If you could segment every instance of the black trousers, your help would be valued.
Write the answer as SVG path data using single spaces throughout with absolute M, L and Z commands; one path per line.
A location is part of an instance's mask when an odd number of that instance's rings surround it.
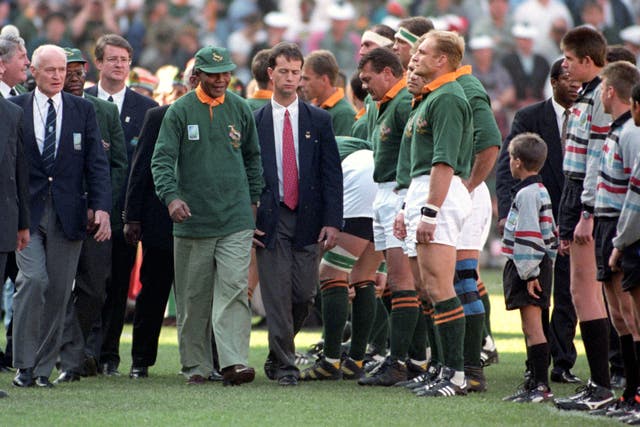
M 106 289 L 106 299 L 102 311 L 99 332 L 92 331 L 97 334 L 95 341 L 91 340 L 88 342 L 94 342 L 100 349 L 99 359 L 100 363 L 111 363 L 117 366 L 120 362 L 119 349 L 119 342 L 123 327 L 131 272 L 136 258 L 136 247 L 125 243 L 123 231 L 120 230 L 112 234 L 112 271 L 111 280 Z
M 155 364 L 158 348 L 158 341 L 164 317 L 164 313 L 174 278 L 173 250 L 168 250 L 149 247 L 145 247 L 143 242 L 143 259 L 140 272 L 141 290 L 136 299 L 133 326 L 132 361 L 134 366 L 151 366 Z
M 570 265 L 568 256 L 557 256 L 554 268 L 553 303 L 553 309 L 551 315 L 547 337 L 549 344 L 554 368 L 568 370 L 574 367 L 577 356 L 574 340 L 576 330 L 577 318 L 576 312 L 573 304 L 570 289 Z

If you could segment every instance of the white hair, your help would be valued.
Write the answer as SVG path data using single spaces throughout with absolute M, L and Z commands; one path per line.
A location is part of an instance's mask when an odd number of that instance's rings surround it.
M 66 55 L 64 49 L 56 45 L 50 44 L 46 44 L 40 46 L 33 52 L 31 64 L 34 68 L 39 68 L 41 60 L 41 57 L 47 53 L 51 53 L 52 52 L 56 53 L 66 60 Z

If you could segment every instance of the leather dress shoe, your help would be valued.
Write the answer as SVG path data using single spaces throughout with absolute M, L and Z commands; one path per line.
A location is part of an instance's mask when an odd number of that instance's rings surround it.
M 29 387 L 35 384 L 33 376 L 33 372 L 32 368 L 27 368 L 25 369 L 18 369 L 17 373 L 13 381 L 13 385 L 20 387 Z
M 190 376 L 187 382 L 188 385 L 201 385 L 205 383 L 207 381 L 206 380 L 203 376 L 196 374 L 191 376 Z
M 144 366 L 132 366 L 130 371 L 129 373 L 129 377 L 133 379 L 146 378 L 148 377 L 148 367 Z
M 293 375 L 286 375 L 278 379 L 278 384 L 282 386 L 297 386 L 298 384 L 298 379 Z
M 216 382 L 223 381 L 223 376 L 218 370 L 214 368 L 210 375 L 208 376 L 207 380 Z
M 72 371 L 62 371 L 58 377 L 53 383 L 55 384 L 66 383 L 71 383 L 75 381 L 80 381 L 80 374 L 76 372 Z
M 240 364 L 234 365 L 222 369 L 223 383 L 225 385 L 239 385 L 244 383 L 248 383 L 253 381 L 255 377 L 255 370 L 251 367 Z
M 54 386 L 49 380 L 49 378 L 45 376 L 37 376 L 35 380 L 35 384 L 37 387 L 44 388 L 53 388 Z
M 117 367 L 114 363 L 110 362 L 105 362 L 107 363 L 102 363 L 100 366 L 102 374 L 108 376 L 120 376 L 120 372 L 118 371 Z
M 267 378 L 271 380 L 276 380 L 276 376 L 277 368 L 275 361 L 269 357 L 267 357 L 267 358 L 264 365 L 264 371 Z
M 580 383 L 582 382 L 580 378 L 576 376 L 568 370 L 563 369 L 559 370 L 555 369 L 551 371 L 550 377 L 551 381 L 559 383 Z
M 89 356 L 85 358 L 82 369 L 81 375 L 87 377 L 97 376 L 98 372 L 98 364 L 95 358 L 91 356 Z
M 8 366 L 3 363 L 0 363 L 0 373 L 3 372 L 13 372 L 13 368 L 12 370 L 11 367 Z

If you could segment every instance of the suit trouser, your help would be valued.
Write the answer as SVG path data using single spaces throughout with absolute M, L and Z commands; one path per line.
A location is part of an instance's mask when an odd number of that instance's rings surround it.
M 136 247 L 126 243 L 122 229 L 112 233 L 112 260 L 111 281 L 107 284 L 106 298 L 99 323 L 99 332 L 96 323 L 92 332 L 94 336 L 89 339 L 88 345 L 100 348 L 99 359 L 101 363 L 112 363 L 118 366 L 120 361 L 119 350 L 119 344 L 124 322 L 131 273 L 136 257 Z
M 165 310 L 174 278 L 173 251 L 151 247 L 145 247 L 143 242 L 143 258 L 140 273 L 140 279 L 142 287 L 136 301 L 133 324 L 132 361 L 132 366 L 151 366 L 155 364 L 158 348 L 158 341 L 164 317 Z
M 5 267 L 8 256 L 8 253 L 6 252 L 0 252 L 0 278 L 4 278 Z M 4 280 L 2 280 L 2 285 L 4 284 Z
M 60 362 L 62 371 L 73 371 L 79 373 L 85 358 L 85 343 L 89 336 L 92 327 L 99 318 L 105 299 L 105 290 L 111 274 L 111 241 L 98 242 L 90 235 L 83 243 L 79 258 L 77 273 L 72 295 L 66 310 L 62 343 L 60 351 Z M 89 355 L 94 356 L 94 351 L 87 351 Z
M 554 367 L 565 370 L 573 368 L 577 357 L 576 349 L 574 343 L 577 320 L 576 312 L 572 300 L 570 289 L 569 256 L 558 256 L 555 261 L 554 272 L 553 301 L 553 308 L 550 321 L 548 335 L 549 344 Z
M 188 238 L 174 237 L 175 279 L 176 309 L 180 357 L 182 366 L 182 371 L 186 376 L 199 375 L 206 377 L 213 371 L 213 361 L 211 339 L 212 324 L 221 368 L 239 364 L 247 365 L 251 327 L 251 313 L 248 302 L 248 271 L 253 230 L 244 230 L 223 237 L 207 238 Z
M 293 243 L 295 234 L 297 214 L 282 206 L 279 213 L 279 222 L 276 229 L 275 244 L 274 248 L 257 248 L 256 252 L 262 297 L 265 309 L 269 334 L 269 357 L 278 368 L 276 374 L 277 378 L 287 375 L 299 376 L 299 371 L 295 364 L 295 350 L 294 337 L 301 328 L 307 316 L 318 287 L 319 245 L 313 244 L 297 249 Z
M 27 247 L 17 254 L 17 263 L 20 270 L 17 277 L 14 301 L 13 350 L 13 365 L 17 368 L 34 368 L 34 375 L 50 377 L 61 347 L 64 319 L 83 241 L 72 241 L 67 239 L 63 232 L 50 199 L 48 199 L 39 226 L 31 235 L 31 239 Z

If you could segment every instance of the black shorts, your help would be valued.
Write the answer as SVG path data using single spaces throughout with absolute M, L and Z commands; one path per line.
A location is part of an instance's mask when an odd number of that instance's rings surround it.
M 527 306 L 537 306 L 544 309 L 550 307 L 550 298 L 552 290 L 553 264 L 548 256 L 545 255 L 540 265 L 540 273 L 538 278 L 542 291 L 538 300 L 530 296 L 527 290 L 527 281 L 520 279 L 514 263 L 511 259 L 507 260 L 503 273 L 503 285 L 505 301 L 507 310 L 512 310 L 521 308 Z
M 622 285 L 623 290 L 629 291 L 640 286 L 640 240 L 624 249 L 621 259 L 621 267 L 624 274 Z
M 558 217 L 559 239 L 572 241 L 575 228 L 580 218 L 582 207 L 581 196 L 583 189 L 583 181 L 565 178 L 564 185 L 559 206 Z
M 597 269 L 597 281 L 609 281 L 613 273 L 609 265 L 609 259 L 613 250 L 613 245 L 612 241 L 615 236 L 618 218 L 612 218 L 600 217 L 595 219 L 594 228 L 594 233 L 595 253 Z
M 344 226 L 342 231 L 346 233 L 363 239 L 372 242 L 374 241 L 373 234 L 373 219 L 366 217 L 358 217 L 354 218 L 344 218 Z

